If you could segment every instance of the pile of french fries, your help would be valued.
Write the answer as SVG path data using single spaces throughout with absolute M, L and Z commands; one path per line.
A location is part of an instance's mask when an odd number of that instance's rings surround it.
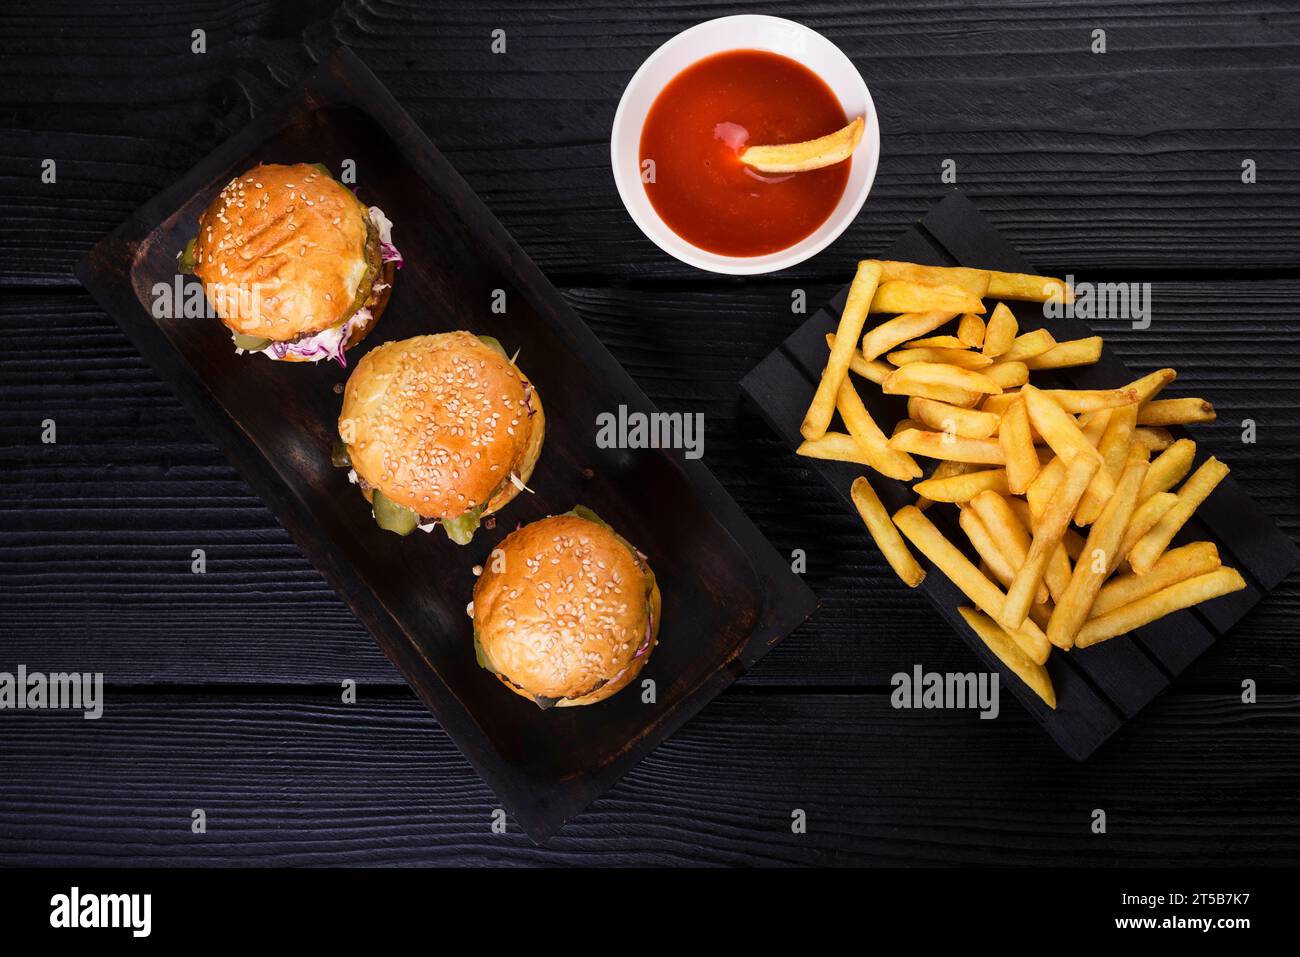
M 858 463 L 897 481 L 922 479 L 917 456 L 938 461 L 926 478 L 912 486 L 919 500 L 890 516 L 865 475 L 853 482 L 851 496 L 867 528 L 900 579 L 913 588 L 925 577 L 907 542 L 959 587 L 974 606 L 959 609 L 968 624 L 1006 666 L 1054 709 L 1057 699 L 1045 664 L 1052 649 L 1084 648 L 1129 632 L 1165 615 L 1246 587 L 1238 571 L 1223 565 L 1213 542 L 1195 542 L 1171 549 L 1170 543 L 1229 470 L 1213 457 L 1190 474 L 1196 443 L 1172 437 L 1166 427 L 1215 420 L 1213 405 L 1199 398 L 1157 399 L 1177 373 L 1164 368 L 1113 390 L 1040 389 L 1029 382 L 1032 371 L 1093 364 L 1101 356 L 1101 337 L 1058 342 L 1045 328 L 1020 334 L 1014 313 L 999 301 L 988 314 L 984 299 L 1071 302 L 1074 291 L 1058 278 L 867 259 L 860 263 L 835 335 L 828 335 L 829 358 L 801 429 L 803 456 Z M 888 437 L 870 416 L 853 381 L 855 376 L 907 400 L 907 415 Z M 933 503 L 951 503 L 960 510 L 959 525 L 981 563 L 975 565 L 924 513 Z M 897 314 L 864 333 L 867 316 L 876 313 Z M 836 410 L 847 432 L 829 431 Z M 939 332 L 955 321 L 951 335 Z

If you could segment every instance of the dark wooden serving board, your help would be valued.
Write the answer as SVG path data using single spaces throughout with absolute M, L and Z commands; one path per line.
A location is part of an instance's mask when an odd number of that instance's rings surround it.
M 375 77 L 350 52 L 340 49 L 274 109 L 261 115 L 100 243 L 78 267 L 77 275 L 193 410 L 194 414 L 372 634 L 375 640 L 529 834 L 540 842 L 610 785 L 811 613 L 816 600 L 698 460 L 688 461 L 680 450 L 604 450 L 595 445 L 596 416 L 620 408 L 650 413 L 654 407 Z M 330 364 L 289 364 L 236 355 L 221 324 L 205 319 L 155 319 L 150 310 L 154 283 L 174 281 L 176 253 L 196 228 L 198 214 L 229 179 L 258 162 L 324 162 L 336 171 L 345 159 L 355 160 L 361 198 L 386 210 L 405 259 L 388 310 L 358 353 L 384 341 L 461 328 L 495 336 L 513 353 L 545 402 L 549 432 L 531 486 L 464 549 L 437 533 L 399 538 L 377 528 L 363 499 L 329 460 L 341 398 L 333 389 L 348 373 Z M 665 595 L 659 645 L 642 676 L 656 682 L 656 701 L 646 704 L 637 686 L 597 706 L 543 711 L 507 690 L 476 664 L 466 610 L 474 581 L 471 570 L 515 524 L 568 510 L 579 502 L 592 508 L 647 554 Z M 506 314 L 492 313 L 493 291 L 506 291 Z
M 1247 589 L 1166 617 L 1123 638 L 1067 653 L 1053 652 L 1047 664 L 1059 699 L 1053 711 L 997 660 L 956 611 L 967 599 L 947 577 L 931 567 L 920 588 L 987 666 L 994 669 L 1069 756 L 1084 760 L 1163 689 L 1300 563 L 1300 552 L 1229 475 L 1210 496 L 1176 542 L 1203 538 L 1216 542 L 1225 564 L 1236 566 L 1247 580 Z M 827 355 L 825 333 L 834 331 L 848 291 L 847 284 L 831 302 L 808 320 L 742 380 L 741 389 L 792 448 L 800 442 L 799 428 Z M 954 191 L 884 253 L 883 258 L 1024 272 L 1037 273 L 1001 236 L 965 196 Z M 1096 365 L 1034 373 L 1034 382 L 1052 387 L 1088 389 L 1118 387 L 1136 376 L 1107 348 Z M 1095 334 L 1082 320 L 1069 317 L 1044 321 L 1040 304 L 1008 302 L 1024 332 L 1047 325 L 1058 340 L 1077 339 Z M 887 434 L 905 413 L 905 401 L 866 387 L 860 390 L 868 409 Z M 809 459 L 809 463 L 851 509 L 850 484 L 864 470 L 849 464 Z M 916 500 L 909 485 L 871 473 L 869 479 L 891 511 Z M 928 513 L 947 536 L 973 556 L 951 508 L 938 506 Z M 1200 394 L 1192 377 L 1179 377 L 1167 394 Z M 1198 440 L 1196 467 L 1214 452 Z M 1231 466 L 1233 453 L 1228 448 L 1218 456 Z

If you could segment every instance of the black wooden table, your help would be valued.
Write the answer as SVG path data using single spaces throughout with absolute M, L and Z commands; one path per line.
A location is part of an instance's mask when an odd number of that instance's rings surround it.
M 971 671 L 975 660 L 922 598 L 901 587 L 853 518 L 739 399 L 737 381 L 793 329 L 792 290 L 818 303 L 945 193 L 944 160 L 954 160 L 958 183 L 1027 257 L 1051 274 L 1154 283 L 1154 325 L 1096 324 L 1127 363 L 1143 370 L 1174 364 L 1188 389 L 1215 402 L 1220 419 L 1199 434 L 1228 450 L 1235 476 L 1291 536 L 1299 535 L 1300 12 L 1293 3 L 981 3 L 668 4 L 291 2 L 105 4 L 57 1 L 7 4 L 0 16 L 0 435 L 6 474 L 0 489 L 0 670 L 103 671 L 108 687 L 104 719 L 91 723 L 72 713 L 0 711 L 0 864 L 422 863 L 747 864 L 786 863 L 1300 863 L 1300 579 L 1292 577 L 1088 764 L 1069 762 L 1008 696 L 996 722 L 967 711 L 909 712 L 890 707 L 890 676 L 908 670 Z M 514 827 L 493 833 L 495 800 L 328 587 L 70 272 L 85 250 L 341 43 L 351 47 L 383 80 L 659 407 L 706 414 L 706 462 L 779 550 L 806 549 L 818 614 L 542 849 Z M 658 252 L 623 213 L 609 172 L 608 131 L 624 83 L 654 47 L 690 24 L 735 11 L 795 16 L 829 36 L 859 65 L 881 111 L 882 168 L 867 206 L 848 233 L 815 260 L 780 275 L 740 281 L 697 273 Z M 1107 811 L 1108 834 L 1090 832 L 1096 808 Z M 1241 443 L 1242 420 L 1257 422 L 1257 442 Z M 206 550 L 206 574 L 191 572 L 193 549 Z M 505 30 L 506 53 L 491 53 L 492 30 Z M 807 833 L 791 833 L 794 810 L 807 812 Z M 359 685 L 355 705 L 340 700 L 347 680 Z M 190 828 L 196 808 L 206 812 L 206 834 Z M 1255 704 L 1241 701 L 1247 679 L 1260 689 Z M 206 53 L 192 53 L 195 29 L 205 30 Z M 56 182 L 42 182 L 44 160 L 55 160 Z

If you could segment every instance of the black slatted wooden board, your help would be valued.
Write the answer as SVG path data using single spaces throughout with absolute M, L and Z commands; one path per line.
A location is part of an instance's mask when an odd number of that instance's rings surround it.
M 1067 754 L 1079 760 L 1087 758 L 1126 721 L 1135 715 L 1298 565 L 1300 553 L 1229 475 L 1203 506 L 1185 535 L 1215 541 L 1226 563 L 1239 568 L 1248 581 L 1245 590 L 1166 617 L 1123 638 L 1066 654 L 1053 653 L 1048 664 L 1057 693 L 1057 709 L 1050 709 L 993 656 L 956 611 L 967 599 L 946 577 L 932 569 L 920 588 L 987 666 L 992 667 Z M 847 286 L 743 379 L 740 387 L 791 447 L 799 443 L 799 427 L 826 357 L 825 333 L 834 331 L 847 293 Z M 887 251 L 884 258 L 1037 273 L 998 233 L 964 195 L 954 191 Z M 1035 381 L 1066 388 L 1107 388 L 1121 385 L 1137 377 L 1108 347 L 1095 365 L 1035 374 Z M 1095 333 L 1078 318 L 1044 319 L 1040 305 L 1032 303 L 1009 303 L 1024 332 L 1047 325 L 1058 340 L 1082 338 Z M 810 465 L 851 508 L 850 483 L 863 470 L 848 464 L 810 460 Z M 868 389 L 861 391 L 867 408 L 886 431 L 906 413 L 902 400 Z M 907 484 L 872 474 L 869 479 L 891 511 L 915 499 Z M 950 509 L 931 509 L 930 516 L 953 542 L 964 543 Z M 1195 383 L 1179 380 L 1166 390 L 1167 397 L 1195 387 Z M 1213 453 L 1199 442 L 1195 467 Z M 1231 466 L 1230 450 L 1219 456 Z

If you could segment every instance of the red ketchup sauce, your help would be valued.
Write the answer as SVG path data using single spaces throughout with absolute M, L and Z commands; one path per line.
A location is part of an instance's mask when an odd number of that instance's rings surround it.
M 683 70 L 668 83 L 651 106 L 642 130 L 639 151 L 642 171 L 653 160 L 654 181 L 643 183 L 651 203 L 664 222 L 682 239 L 710 253 L 736 257 L 758 256 L 786 249 L 813 233 L 832 213 L 846 187 L 851 161 L 797 174 L 762 174 L 741 164 L 738 153 L 743 146 L 799 142 L 823 136 L 845 126 L 848 120 L 834 93 L 816 74 L 798 62 L 775 53 L 756 50 L 736 50 L 712 55 Z

